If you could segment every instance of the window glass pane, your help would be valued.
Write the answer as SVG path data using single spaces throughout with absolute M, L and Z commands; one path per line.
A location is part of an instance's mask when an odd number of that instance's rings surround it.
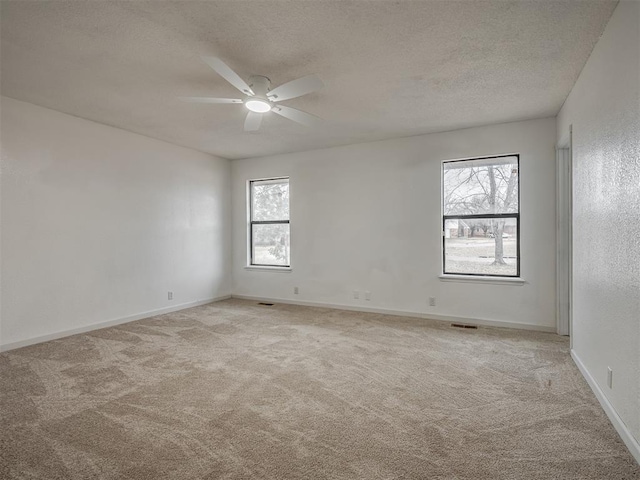
M 253 264 L 261 265 L 290 266 L 290 234 L 289 236 L 290 229 L 289 224 L 254 224 L 252 227 L 252 254 Z
M 464 215 L 487 214 L 518 213 L 518 163 L 517 156 L 512 157 L 494 158 L 464 161 L 448 162 L 443 163 L 443 177 L 444 181 L 443 190 L 443 210 L 445 215 Z
M 288 179 L 280 179 L 276 180 L 257 181 L 251 182 L 252 190 L 252 221 L 285 220 L 289 220 L 289 184 Z
M 451 219 L 445 220 L 444 243 L 445 248 L 444 267 L 444 273 L 513 276 L 518 276 L 517 267 L 518 263 L 517 252 L 517 218 L 511 218 L 502 219 L 490 218 L 484 219 Z

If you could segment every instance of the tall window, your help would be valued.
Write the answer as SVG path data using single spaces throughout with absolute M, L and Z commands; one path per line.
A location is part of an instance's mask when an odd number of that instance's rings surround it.
M 289 178 L 275 178 L 274 179 L 254 180 L 249 182 L 250 208 L 250 223 L 249 227 L 250 245 L 250 264 L 258 266 L 269 266 L 286 267 L 290 266 L 290 231 L 289 208 Z
M 509 155 L 484 158 L 443 162 L 443 274 L 512 277 L 520 276 L 519 230 L 519 155 Z

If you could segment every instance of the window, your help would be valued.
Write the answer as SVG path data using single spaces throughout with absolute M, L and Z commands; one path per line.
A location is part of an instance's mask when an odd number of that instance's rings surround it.
M 249 182 L 250 208 L 249 236 L 250 240 L 250 265 L 278 267 L 290 267 L 290 231 L 289 208 L 289 178 L 275 178 L 274 179 L 254 180 Z
M 520 277 L 519 232 L 519 155 L 510 155 L 443 162 L 443 274 L 501 277 Z

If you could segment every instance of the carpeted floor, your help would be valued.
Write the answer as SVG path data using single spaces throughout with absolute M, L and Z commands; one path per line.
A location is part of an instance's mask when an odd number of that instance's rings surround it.
M 640 468 L 627 451 L 568 354 L 568 340 L 557 335 L 501 329 L 458 330 L 444 323 L 380 315 L 285 305 L 259 306 L 255 302 L 229 300 L 7 352 L 0 355 L 1 443 L 0 477 L 4 479 L 304 479 L 640 479 Z

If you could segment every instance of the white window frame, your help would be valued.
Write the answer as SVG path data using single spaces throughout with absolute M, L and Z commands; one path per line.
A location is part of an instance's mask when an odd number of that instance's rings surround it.
M 254 183 L 279 182 L 286 180 L 289 190 L 289 208 L 290 206 L 290 177 L 286 176 L 264 178 L 248 180 L 247 185 L 248 217 L 248 230 L 247 241 L 248 251 L 246 268 L 250 270 L 281 271 L 291 271 L 291 249 L 289 252 L 289 265 L 263 264 L 258 264 L 254 263 L 253 254 L 254 250 L 253 245 L 253 225 L 270 225 L 281 224 L 291 225 L 290 219 L 291 215 L 289 210 L 289 219 L 268 220 L 266 221 L 253 220 L 253 187 Z M 289 238 L 291 237 L 289 231 Z

